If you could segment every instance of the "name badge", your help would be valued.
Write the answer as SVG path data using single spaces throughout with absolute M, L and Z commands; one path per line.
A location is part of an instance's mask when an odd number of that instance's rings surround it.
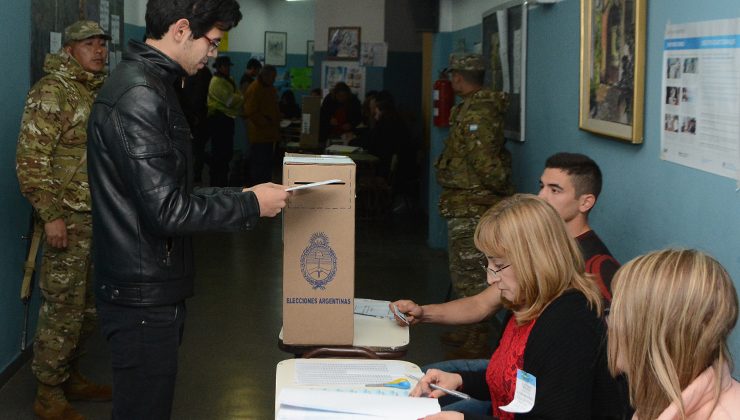
M 478 129 L 478 125 L 476 124 L 470 124 L 469 127 L 469 131 L 477 131 Z
M 501 410 L 512 413 L 526 413 L 530 412 L 534 405 L 536 390 L 536 377 L 522 370 L 517 369 L 517 377 L 514 398 L 508 405 L 499 407 Z

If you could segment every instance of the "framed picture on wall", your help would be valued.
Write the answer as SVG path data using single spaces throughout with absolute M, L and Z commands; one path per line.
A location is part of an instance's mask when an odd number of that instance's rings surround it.
M 308 40 L 307 43 L 307 67 L 313 67 L 314 65 L 314 41 L 312 40 Z
M 360 56 L 361 40 L 361 27 L 330 27 L 328 30 L 327 55 L 328 60 L 358 61 Z
M 584 130 L 636 144 L 643 143 L 644 78 L 646 22 L 646 0 L 625 0 L 620 2 L 600 0 L 581 0 L 581 54 L 579 127 Z
M 287 32 L 276 32 L 266 31 L 265 34 L 264 47 L 265 63 L 266 65 L 281 66 L 285 66 L 287 59 Z

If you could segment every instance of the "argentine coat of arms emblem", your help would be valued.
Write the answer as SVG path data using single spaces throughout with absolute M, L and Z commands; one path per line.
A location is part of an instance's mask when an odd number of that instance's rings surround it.
M 317 232 L 312 235 L 309 241 L 309 245 L 302 253 L 300 262 L 302 275 L 307 282 L 315 289 L 325 290 L 327 284 L 334 279 L 337 271 L 337 260 L 335 252 L 329 245 L 329 239 L 327 235 L 322 232 Z

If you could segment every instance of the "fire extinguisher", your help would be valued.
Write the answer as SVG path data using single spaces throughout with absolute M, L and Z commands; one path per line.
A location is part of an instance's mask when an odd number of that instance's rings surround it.
M 440 78 L 434 82 L 433 89 L 433 122 L 436 127 L 449 127 L 449 122 L 450 112 L 454 102 L 454 94 L 450 80 L 448 79 L 447 72 L 440 72 Z

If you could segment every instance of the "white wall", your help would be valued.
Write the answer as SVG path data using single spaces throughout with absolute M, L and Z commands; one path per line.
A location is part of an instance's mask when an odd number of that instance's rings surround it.
M 258 53 L 264 51 L 264 31 L 287 32 L 289 54 L 306 54 L 306 41 L 314 38 L 314 11 L 315 5 L 319 0 L 296 1 L 290 2 L 283 0 L 238 0 L 243 17 L 238 26 L 229 32 L 229 50 L 234 51 Z M 146 0 L 124 0 L 125 23 L 145 27 L 145 20 Z M 324 45 L 326 42 L 326 29 L 324 35 Z
M 314 35 L 314 9 L 319 0 L 297 1 L 290 2 L 283 0 L 239 0 L 243 17 L 238 26 L 229 32 L 229 47 L 230 51 L 260 52 L 264 50 L 264 31 L 287 32 L 288 54 L 306 54 L 306 40 L 312 40 Z
M 143 27 L 145 26 L 145 20 L 146 0 L 124 0 L 124 23 L 130 24 Z
M 450 32 L 459 30 L 476 25 L 481 24 L 483 13 L 508 0 L 440 0 L 440 32 Z
M 334 26 L 361 26 L 361 42 L 385 42 L 385 0 L 315 0 L 315 51 L 327 51 L 328 28 Z

